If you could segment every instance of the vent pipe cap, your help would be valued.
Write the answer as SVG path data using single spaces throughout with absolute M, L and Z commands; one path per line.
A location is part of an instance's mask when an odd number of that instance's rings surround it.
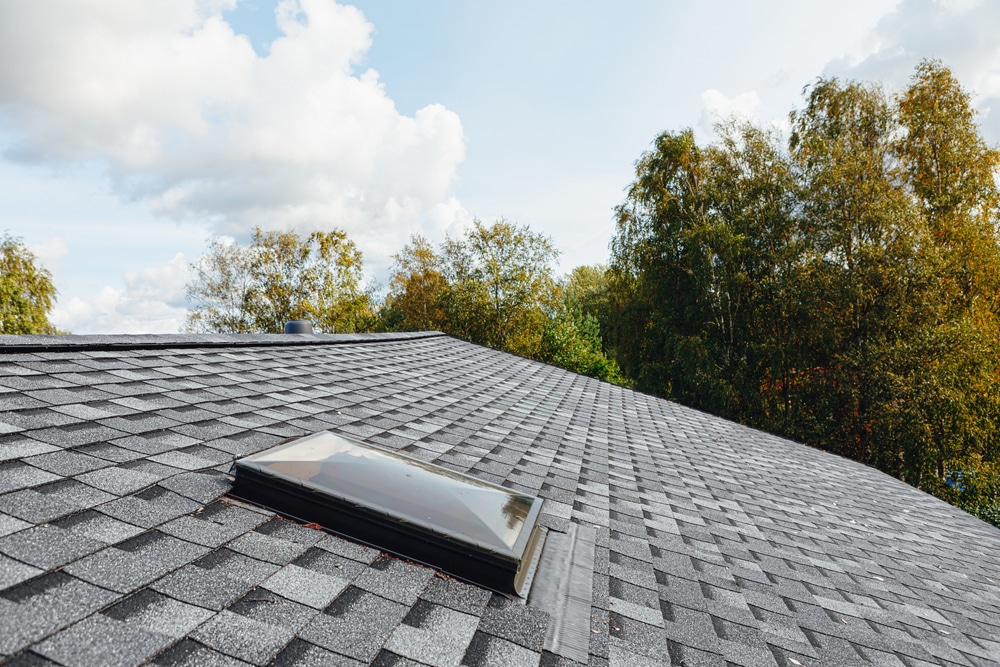
M 296 320 L 287 322 L 284 328 L 284 334 L 312 334 L 313 330 L 312 323 L 308 320 Z

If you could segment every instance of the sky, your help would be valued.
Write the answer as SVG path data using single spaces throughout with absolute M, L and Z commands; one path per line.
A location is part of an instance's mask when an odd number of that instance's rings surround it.
M 21 238 L 53 275 L 60 296 L 50 319 L 61 329 L 79 333 L 171 333 L 183 328 L 189 268 L 216 235 L 246 242 L 252 229 L 344 229 L 363 251 L 368 276 L 385 285 L 393 256 L 415 232 L 437 242 L 479 219 L 487 223 L 502 217 L 548 235 L 561 252 L 558 272 L 606 260 L 614 226 L 613 213 L 634 173 L 634 163 L 660 132 L 693 128 L 700 141 L 712 141 L 714 122 L 735 113 L 780 126 L 818 76 L 882 81 L 889 91 L 903 88 L 921 58 L 940 58 L 972 94 L 985 137 L 996 145 L 1000 136 L 1000 4 L 991 0 L 683 1 L 570 1 L 481 3 L 438 0 L 378 0 L 345 4 L 318 0 L 0 0 L 0 229 Z

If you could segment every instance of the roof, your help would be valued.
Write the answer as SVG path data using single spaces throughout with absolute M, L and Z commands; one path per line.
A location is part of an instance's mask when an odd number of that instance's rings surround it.
M 545 498 L 541 522 L 552 530 L 594 529 L 587 651 L 592 665 L 1000 665 L 1000 530 L 869 467 L 646 395 L 438 334 L 266 336 L 0 337 L 0 661 L 12 665 L 245 665 L 569 665 L 569 659 L 546 651 L 547 630 L 560 620 L 543 605 L 510 599 L 226 497 L 232 461 L 293 437 L 328 429 Z

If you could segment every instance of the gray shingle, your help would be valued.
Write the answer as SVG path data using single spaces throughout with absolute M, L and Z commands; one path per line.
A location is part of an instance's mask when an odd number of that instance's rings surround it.
M 491 596 L 489 592 L 479 587 L 459 581 L 445 575 L 437 574 L 421 594 L 421 599 L 478 617 L 482 615 L 483 611 Z
M 36 486 L 61 478 L 57 475 L 35 468 L 20 461 L 13 461 L 6 463 L 0 463 L 0 493 Z
M 181 601 L 210 609 L 221 610 L 272 575 L 278 569 L 275 565 L 258 561 L 226 549 L 220 549 L 199 560 L 180 569 L 154 583 L 152 588 Z
M 188 471 L 198 470 L 211 467 L 217 465 L 217 461 L 198 457 L 178 451 L 170 451 L 150 457 L 150 460 L 169 466 Z
M 154 664 L 164 667 L 247 667 L 250 663 L 239 660 L 213 650 L 189 639 L 185 639 L 175 645 L 155 658 Z
M 44 572 L 42 569 L 25 564 L 0 554 L 0 590 L 6 589 L 21 583 Z
M 130 410 L 110 402 L 85 403 L 59 405 L 52 409 L 56 411 L 79 420 L 95 420 L 115 416 L 121 414 L 130 412 Z
M 60 426 L 79 421 L 66 415 L 47 408 L 23 410 L 0 411 L 0 433 L 46 428 L 54 426 Z M 3 430 L 6 425 L 11 430 Z
M 127 623 L 122 623 L 100 614 L 96 614 L 40 643 L 33 649 L 43 655 L 66 665 L 100 665 L 110 667 L 128 667 L 140 663 L 171 643 L 172 639 L 161 634 L 149 632 Z M 115 641 L 108 641 L 109 637 L 114 637 Z
M 250 531 L 233 540 L 228 546 L 235 551 L 263 560 L 281 565 L 291 562 L 307 550 L 310 545 L 280 538 L 270 535 L 266 535 L 256 531 Z
M 13 654 L 44 637 L 85 617 L 116 599 L 116 594 L 81 581 L 62 572 L 57 571 L 33 579 L 0 593 L 0 616 L 3 620 L 4 632 L 0 632 L 0 654 Z
M 349 585 L 350 579 L 337 577 L 306 569 L 290 563 L 279 570 L 260 585 L 265 588 L 290 600 L 319 609 L 325 608 Z
M 34 489 L 26 489 L 16 492 L 0 495 L 0 511 L 32 523 L 44 523 L 73 512 L 75 508 L 51 496 L 41 493 Z
M 76 451 L 108 461 L 112 463 L 123 463 L 135 460 L 144 457 L 143 453 L 134 451 L 123 447 L 106 443 L 91 443 L 93 444 L 83 446 L 76 448 Z
M 185 514 L 196 511 L 201 507 L 198 503 L 158 486 L 154 486 L 134 495 L 126 496 L 97 507 L 100 512 L 129 523 L 146 528 L 152 528 Z
M 31 457 L 24 461 L 36 467 L 61 476 L 70 476 L 98 469 L 110 465 L 107 461 L 87 455 L 72 449 L 68 449 Z
M 0 513 L 0 538 L 31 526 L 31 523 L 16 518 L 2 513 Z
M 294 564 L 310 571 L 327 575 L 339 579 L 352 580 L 366 569 L 366 564 L 346 558 L 337 554 L 315 547 L 310 549 L 294 561 Z
M 113 544 L 134 537 L 143 532 L 142 528 L 129 524 L 93 510 L 87 510 L 62 519 L 55 524 L 59 527 L 65 529 L 81 536 L 107 544 Z
M 107 547 L 66 567 L 66 571 L 84 580 L 118 592 L 129 593 L 149 583 L 204 554 L 206 548 L 173 538 L 157 531 L 147 532 L 113 546 Z
M 196 511 L 192 514 L 181 516 L 163 525 L 160 530 L 165 533 L 209 547 L 217 547 L 251 530 L 266 520 L 267 516 L 236 506 L 218 502 Z
M 62 566 L 103 547 L 102 543 L 49 524 L 41 524 L 25 530 L 0 538 L 0 553 L 35 566 L 48 570 Z
M 280 653 L 276 657 L 271 664 L 275 667 L 360 667 L 367 664 L 349 657 L 337 654 L 296 638 Z
M 355 586 L 394 601 L 407 605 L 412 605 L 434 575 L 434 569 L 412 564 L 386 555 L 380 557 L 353 582 Z
M 221 610 L 251 589 L 254 584 L 228 576 L 223 572 L 212 572 L 194 565 L 187 565 L 152 584 L 153 589 L 177 600 L 208 609 Z
M 312 620 L 299 634 L 302 639 L 332 651 L 367 663 L 373 659 L 408 611 L 406 606 L 390 601 L 354 587 L 348 587 L 327 609 Z
M 479 620 L 477 616 L 466 614 L 421 600 L 410 611 L 402 623 L 393 631 L 384 648 L 394 653 L 434 667 L 446 667 L 459 664 L 465 654 L 475 632 Z
M 229 607 L 229 611 L 266 624 L 286 629 L 295 634 L 307 623 L 319 613 L 317 609 L 297 603 L 265 589 L 256 588 L 245 595 Z
M 162 481 L 159 485 L 180 495 L 200 503 L 207 503 L 217 498 L 228 491 L 232 485 L 225 476 L 215 471 L 206 471 L 204 472 L 192 472 L 175 475 Z
M 548 614 L 495 594 L 491 598 L 484 612 L 478 629 L 482 632 L 515 643 L 537 653 L 542 650 L 549 619 Z
M 96 442 L 106 442 L 122 436 L 123 432 L 97 424 L 88 422 L 82 422 L 59 427 L 36 430 L 29 432 L 32 438 L 63 448 L 80 446 Z
M 140 413 L 140 414 L 120 416 L 103 419 L 97 423 L 124 433 L 134 435 L 165 430 L 178 425 L 177 421 L 152 413 Z
M 118 466 L 114 466 L 79 475 L 75 479 L 95 488 L 120 496 L 128 495 L 158 482 L 161 478 L 155 475 Z
M 19 434 L 6 435 L 0 434 L 0 463 L 13 460 L 56 451 L 60 449 L 52 445 L 44 443 Z
M 351 542 L 335 535 L 328 535 L 315 544 L 317 548 L 363 563 L 370 563 L 376 559 L 379 554 L 378 550 L 355 542 Z
M 261 622 L 229 611 L 222 611 L 192 633 L 192 638 L 220 652 L 256 665 L 264 665 L 282 649 L 295 636 L 291 630 Z
M 149 589 L 143 589 L 108 608 L 102 613 L 110 618 L 151 633 L 161 634 L 174 639 L 184 637 L 195 628 L 213 615 L 211 611 L 183 603 Z
M 470 667 L 538 667 L 541 654 L 514 643 L 481 632 L 477 632 L 471 641 L 461 663 Z
M 73 479 L 66 479 L 34 488 L 35 491 L 67 506 L 74 510 L 87 509 L 112 500 L 114 496 L 84 484 Z

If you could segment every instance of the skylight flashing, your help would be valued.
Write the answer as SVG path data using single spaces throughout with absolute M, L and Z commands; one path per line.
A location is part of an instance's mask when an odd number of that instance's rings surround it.
M 422 562 L 461 578 L 507 594 L 522 594 L 529 566 L 540 545 L 538 520 L 543 500 L 392 451 L 385 450 L 329 432 L 322 432 L 279 445 L 235 462 L 233 495 L 305 522 L 309 522 L 411 560 Z

